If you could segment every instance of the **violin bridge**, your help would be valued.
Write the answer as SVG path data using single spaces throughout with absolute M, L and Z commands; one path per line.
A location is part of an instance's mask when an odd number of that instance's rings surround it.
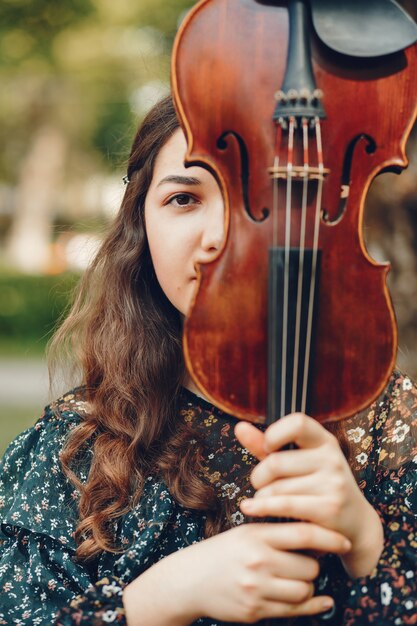
M 326 176 L 330 174 L 330 169 L 326 168 L 309 166 L 308 167 L 302 166 L 293 166 L 290 168 L 287 166 L 274 166 L 267 169 L 272 179 L 282 179 L 305 180 L 306 178 L 309 180 L 324 180 Z

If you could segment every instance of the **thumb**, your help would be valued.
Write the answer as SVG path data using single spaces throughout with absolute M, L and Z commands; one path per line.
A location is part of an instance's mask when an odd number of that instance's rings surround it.
M 248 422 L 240 421 L 235 427 L 234 432 L 237 439 L 251 454 L 260 460 L 264 459 L 268 454 L 264 448 L 265 434 Z

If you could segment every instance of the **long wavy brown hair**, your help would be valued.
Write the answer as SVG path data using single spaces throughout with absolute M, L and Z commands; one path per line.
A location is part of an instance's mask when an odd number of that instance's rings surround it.
M 146 234 L 144 218 L 144 202 L 152 179 L 155 160 L 161 148 L 179 126 L 172 99 L 167 96 L 149 112 L 136 134 L 128 163 L 129 180 L 120 210 L 95 259 L 80 281 L 70 313 L 55 335 L 49 349 L 50 365 L 52 375 L 60 358 L 66 353 L 81 371 L 82 387 L 77 392 L 87 403 L 88 409 L 81 423 L 71 432 L 60 458 L 64 472 L 80 491 L 78 526 L 76 530 L 77 558 L 88 561 L 104 550 L 116 552 L 122 550 L 114 541 L 114 523 L 140 500 L 146 476 L 156 472 L 163 477 L 172 496 L 185 507 L 206 512 L 204 536 L 209 537 L 233 525 L 229 501 L 218 499 L 213 487 L 201 476 L 204 443 L 201 434 L 192 432 L 197 445 L 189 446 L 190 426 L 178 419 L 178 400 L 184 374 L 181 337 L 182 327 L 181 317 L 160 288 L 153 270 Z M 80 481 L 77 471 L 80 454 L 89 447 L 94 452 L 87 482 Z M 346 441 L 341 428 L 333 427 L 342 444 L 346 448 Z

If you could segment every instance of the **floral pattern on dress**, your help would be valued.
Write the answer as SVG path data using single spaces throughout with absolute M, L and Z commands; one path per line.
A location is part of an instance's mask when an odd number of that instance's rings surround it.
M 93 585 L 86 590 L 85 594 L 76 598 L 71 601 L 69 606 L 62 608 L 55 622 L 56 626 L 70 626 L 74 624 L 87 624 L 90 626 L 101 626 L 105 624 L 125 624 L 126 620 L 122 602 L 123 584 L 116 578 L 104 578 L 95 585 Z M 96 607 L 92 614 L 91 607 Z
M 48 407 L 35 425 L 17 437 L 10 445 L 2 461 L 0 485 L 0 624 L 27 626 L 126 623 L 123 606 L 123 587 L 165 556 L 203 539 L 204 513 L 186 509 L 172 498 L 163 480 L 153 476 L 147 477 L 140 502 L 117 523 L 116 537 L 125 550 L 122 554 L 103 552 L 93 563 L 81 564 L 75 558 L 74 532 L 77 524 L 78 492 L 62 473 L 59 461 L 59 454 L 69 433 L 89 410 L 81 389 L 70 392 Z M 332 626 L 392 625 L 417 624 L 417 542 L 416 525 L 417 499 L 416 479 L 417 463 L 417 389 L 409 379 L 395 371 L 384 394 L 368 408 L 344 423 L 351 447 L 351 466 L 360 487 L 381 517 L 385 533 L 384 550 L 376 567 L 370 576 L 351 581 L 336 555 L 327 555 L 321 559 L 321 572 L 316 582 L 317 592 L 331 594 L 336 600 L 336 611 L 326 622 Z M 202 477 L 215 487 L 217 496 L 233 507 L 232 521 L 236 525 L 250 521 L 238 510 L 241 499 L 254 494 L 247 477 L 257 461 L 234 437 L 234 426 L 238 420 L 185 389 L 181 392 L 179 418 L 204 434 L 205 442 Z M 79 478 L 86 481 L 92 452 L 90 447 L 79 467 Z M 322 623 L 319 617 L 298 619 L 290 623 L 315 626 Z M 206 626 L 219 626 L 224 623 L 203 617 L 194 623 Z M 288 620 L 275 620 L 284 625 Z

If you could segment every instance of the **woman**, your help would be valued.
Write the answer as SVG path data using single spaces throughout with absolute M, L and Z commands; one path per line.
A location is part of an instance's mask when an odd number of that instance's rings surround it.
M 223 238 L 223 200 L 216 182 L 204 168 L 184 168 L 185 141 L 169 97 L 153 107 L 136 135 L 129 163 L 127 188 L 120 212 L 93 264 L 84 277 L 71 313 L 55 337 L 53 351 L 67 342 L 81 370 L 82 385 L 48 406 L 40 420 L 11 444 L 3 460 L 0 505 L 2 551 L 0 565 L 2 595 L 0 624 L 95 624 L 164 625 L 250 623 L 269 617 L 305 618 L 309 624 L 319 623 L 324 613 L 329 624 L 413 624 L 416 616 L 415 494 L 417 391 L 408 378 L 395 372 L 384 394 L 366 411 L 332 428 L 334 435 L 307 416 L 291 415 L 267 428 L 244 423 L 220 411 L 202 398 L 183 368 L 180 331 L 195 290 L 197 264 L 211 261 L 220 251 Z M 267 517 L 293 517 L 290 523 L 241 523 Z M 297 450 L 277 451 L 291 441 L 298 444 Z

